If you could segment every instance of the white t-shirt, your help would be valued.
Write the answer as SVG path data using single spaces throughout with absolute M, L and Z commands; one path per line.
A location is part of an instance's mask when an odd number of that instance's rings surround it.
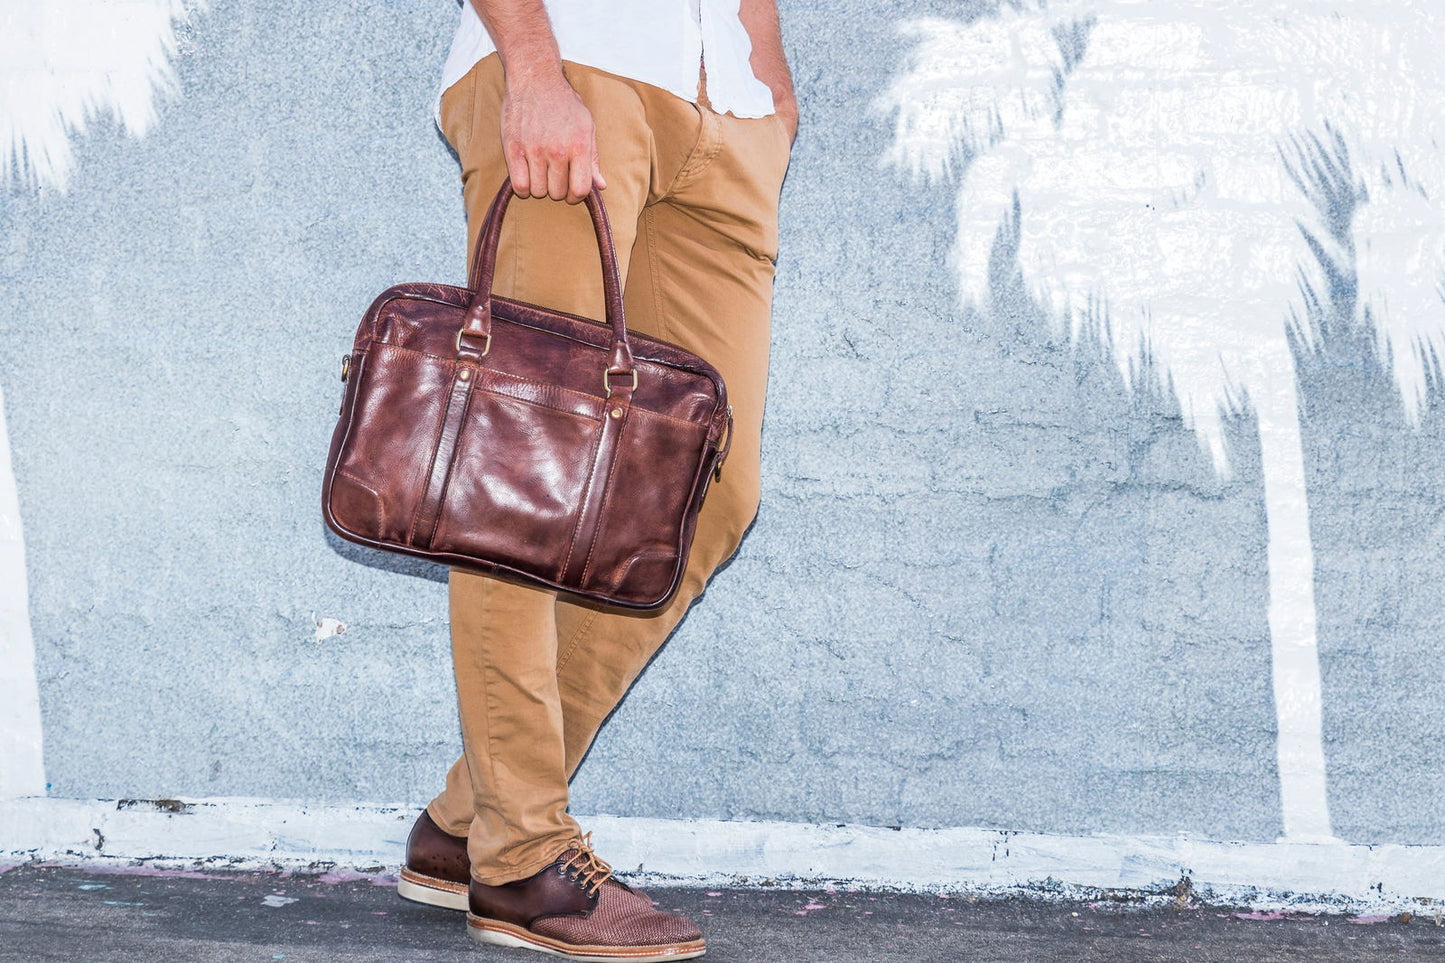
M 665 89 L 690 102 L 696 102 L 700 63 L 706 62 L 708 99 L 715 111 L 745 118 L 765 116 L 774 112 L 771 90 L 756 77 L 750 65 L 751 41 L 739 17 L 740 0 L 544 0 L 562 58 Z M 478 61 L 497 50 L 470 0 L 462 0 L 461 20 L 443 71 L 442 92 L 465 76 Z

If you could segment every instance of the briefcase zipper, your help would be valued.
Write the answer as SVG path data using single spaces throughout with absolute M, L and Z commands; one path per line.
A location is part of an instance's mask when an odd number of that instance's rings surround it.
M 714 479 L 720 481 L 722 467 L 730 450 L 734 428 L 733 415 L 733 407 L 730 403 L 726 409 L 726 434 L 719 447 L 719 452 L 713 473 Z

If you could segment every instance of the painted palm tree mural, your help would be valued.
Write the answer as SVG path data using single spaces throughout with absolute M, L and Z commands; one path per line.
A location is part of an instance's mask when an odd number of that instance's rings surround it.
M 1297 841 L 1332 840 L 1325 782 L 1311 546 L 1298 406 L 1295 350 L 1311 350 L 1319 336 L 1315 321 L 1342 283 L 1357 296 L 1339 299 L 1354 320 L 1373 329 L 1411 422 L 1417 423 L 1445 347 L 1445 61 L 1445 7 L 1402 0 L 1018 0 L 970 23 L 930 20 L 911 23 L 912 54 L 881 100 L 896 124 L 889 160 L 923 180 L 956 180 L 957 237 L 952 262 L 965 302 L 986 310 L 991 303 L 990 264 L 1010 252 L 1033 299 L 1075 339 L 1096 337 L 1107 347 L 1127 385 L 1171 391 L 1222 477 L 1230 472 L 1225 420 L 1248 410 L 1258 419 L 1268 534 L 1269 608 L 1284 838 Z
M 73 169 L 72 137 L 83 134 L 89 123 L 103 117 L 114 117 L 135 137 L 147 132 L 155 120 L 155 99 L 175 85 L 170 62 L 176 46 L 175 24 L 185 11 L 179 0 L 0 0 L 0 194 L 44 188 L 65 189 Z M 23 536 L 4 416 L 4 394 L 0 389 L 0 797 L 45 794 L 38 695 L 28 612 Z
M 141 136 L 154 124 L 156 96 L 174 89 L 171 59 L 176 47 L 175 23 L 185 15 L 185 3 L 175 0 L 0 0 L 0 185 L 8 189 L 15 183 L 64 188 L 73 167 L 72 135 L 83 134 L 89 123 L 102 117 L 115 117 L 133 136 Z

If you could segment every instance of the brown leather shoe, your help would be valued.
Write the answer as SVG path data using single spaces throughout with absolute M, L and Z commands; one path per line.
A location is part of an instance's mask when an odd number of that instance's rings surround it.
M 525 879 L 494 886 L 471 882 L 468 931 L 477 942 L 526 948 L 581 961 L 667 961 L 691 959 L 705 954 L 705 943 L 697 926 L 687 917 L 657 910 L 645 895 L 613 878 L 611 868 L 591 852 L 588 837 L 583 837 L 542 870 Z
M 397 889 L 400 896 L 415 901 L 446 908 L 464 911 L 468 909 L 468 884 L 471 878 L 466 836 L 453 836 L 441 830 L 424 809 L 417 819 L 408 837 L 405 864 L 401 871 Z

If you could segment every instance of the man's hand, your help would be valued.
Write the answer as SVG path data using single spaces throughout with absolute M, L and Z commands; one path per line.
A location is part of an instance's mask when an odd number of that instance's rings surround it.
M 783 123 L 788 134 L 791 143 L 795 141 L 799 124 L 799 110 L 796 100 L 790 99 L 785 101 L 775 100 L 775 109 Z
M 515 193 L 522 197 L 548 197 L 574 204 L 584 199 L 595 186 L 600 189 L 607 187 L 601 173 L 592 115 L 560 70 L 536 76 L 509 77 L 503 103 L 501 129 L 504 156 Z
M 757 78 L 769 88 L 773 96 L 774 108 L 783 123 L 791 141 L 795 139 L 799 121 L 799 113 L 791 76 L 783 47 L 779 17 L 776 0 L 740 0 L 739 16 L 750 38 L 752 46 L 750 63 Z
M 497 47 L 506 79 L 500 131 L 505 162 L 516 195 L 524 197 L 548 197 L 574 204 L 584 199 L 594 188 L 606 188 L 601 174 L 592 115 L 566 79 L 557 45 L 542 0 L 470 0 Z

